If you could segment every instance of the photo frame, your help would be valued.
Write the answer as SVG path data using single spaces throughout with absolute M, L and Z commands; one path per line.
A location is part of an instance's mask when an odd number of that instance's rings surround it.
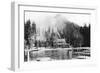
M 88 65 L 94 65 L 96 62 L 96 53 L 95 46 L 93 46 L 94 42 L 93 43 L 94 37 L 94 32 L 93 34 L 96 22 L 96 8 L 92 7 L 80 7 L 71 5 L 65 6 L 67 7 L 59 6 L 51 6 L 37 5 L 33 5 L 31 2 L 30 4 L 26 3 L 13 2 L 11 5 L 11 49 L 11 69 L 15 71 L 23 70 L 38 69 L 44 69 L 48 67 L 50 68 L 61 67 L 79 66 Z M 42 61 L 44 62 L 39 62 Z

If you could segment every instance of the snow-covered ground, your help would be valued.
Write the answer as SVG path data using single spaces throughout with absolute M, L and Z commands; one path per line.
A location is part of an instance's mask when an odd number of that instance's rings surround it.
M 90 58 L 90 50 L 89 49 L 91 48 L 87 48 L 86 49 L 88 50 L 83 50 L 85 49 L 84 47 L 84 49 L 80 48 L 54 48 L 56 49 L 42 47 L 40 49 L 39 47 L 36 51 L 36 49 L 32 50 L 30 50 L 29 55 L 30 61 L 45 61 L 58 60 L 72 59 L 86 59 Z M 77 52 L 73 51 L 73 49 L 76 50 L 81 50 L 79 51 L 75 51 Z M 82 49 L 83 51 L 81 51 Z

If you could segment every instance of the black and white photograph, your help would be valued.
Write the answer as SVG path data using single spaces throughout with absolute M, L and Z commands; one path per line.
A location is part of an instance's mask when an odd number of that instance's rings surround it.
M 79 60 L 86 59 L 90 59 L 91 55 L 91 35 L 90 37 L 91 29 L 91 24 L 90 20 L 91 16 L 89 13 L 84 13 L 66 12 L 62 12 L 44 11 L 30 11 L 26 10 L 25 12 L 24 10 L 24 62 L 35 61 L 49 61 L 62 60 L 66 60 L 81 59 Z

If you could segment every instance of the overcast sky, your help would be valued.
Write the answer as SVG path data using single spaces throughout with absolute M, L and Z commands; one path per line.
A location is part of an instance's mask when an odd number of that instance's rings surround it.
M 36 23 L 37 26 L 41 26 L 42 27 L 42 26 L 49 26 L 50 24 L 51 26 L 54 25 L 54 22 L 55 22 L 55 17 L 58 17 L 60 21 L 62 20 L 67 21 L 67 20 L 73 22 L 79 25 L 82 26 L 86 23 L 88 25 L 90 23 L 90 15 L 86 15 L 86 14 L 68 14 L 67 13 L 65 14 L 65 13 L 59 13 L 59 14 L 58 13 L 46 13 L 46 12 L 25 12 L 25 22 L 30 19 L 32 23 L 34 21 Z M 62 19 L 60 20 L 60 19 Z

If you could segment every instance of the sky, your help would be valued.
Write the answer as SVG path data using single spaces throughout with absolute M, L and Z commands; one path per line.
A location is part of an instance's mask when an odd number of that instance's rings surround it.
M 87 24 L 87 26 L 90 22 L 90 15 L 82 14 L 69 14 L 65 13 L 67 14 L 63 13 L 58 13 L 60 14 L 56 13 L 52 13 L 40 12 L 25 12 L 25 22 L 30 19 L 32 23 L 33 21 L 38 25 L 36 26 L 41 26 L 41 27 L 45 25 L 45 26 L 48 25 L 46 26 L 53 25 L 54 25 L 55 19 L 55 17 L 60 16 L 58 17 L 62 20 L 68 21 L 66 20 L 73 22 L 77 24 L 77 25 L 84 26 L 84 24 Z

